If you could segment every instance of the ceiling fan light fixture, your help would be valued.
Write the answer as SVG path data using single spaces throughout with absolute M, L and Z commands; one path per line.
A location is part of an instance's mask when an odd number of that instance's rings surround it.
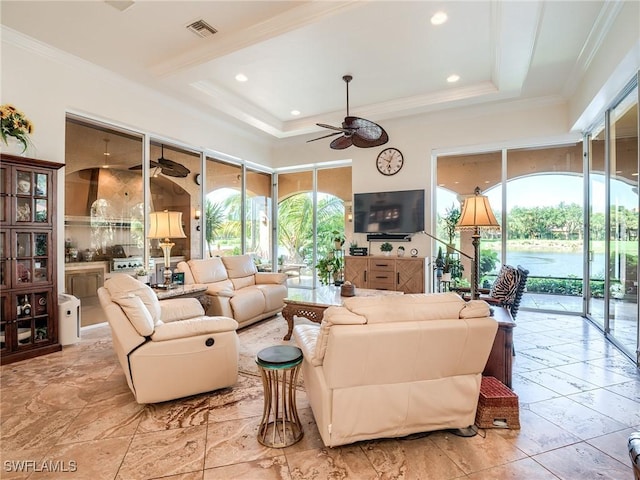
M 460 76 L 456 74 L 453 74 L 447 77 L 447 82 L 450 83 L 455 83 L 459 81 L 460 80 Z
M 236 81 L 243 83 L 248 81 L 248 77 L 245 74 L 241 73 L 237 73 L 235 77 Z
M 346 85 L 347 115 L 342 123 L 341 128 L 326 124 L 317 123 L 318 126 L 334 131 L 334 132 L 314 139 L 308 140 L 307 143 L 333 136 L 342 134 L 342 136 L 335 139 L 330 143 L 330 148 L 335 149 L 345 149 L 352 145 L 361 148 L 369 148 L 378 146 L 387 143 L 389 139 L 388 135 L 381 126 L 369 120 L 349 115 L 349 84 L 353 78 L 351 75 L 344 75 L 342 78 Z

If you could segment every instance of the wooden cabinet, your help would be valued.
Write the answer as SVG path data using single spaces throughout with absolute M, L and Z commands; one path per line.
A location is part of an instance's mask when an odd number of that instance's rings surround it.
M 66 293 L 73 295 L 81 300 L 93 299 L 97 299 L 97 292 L 98 288 L 103 287 L 105 272 L 104 268 L 98 268 L 94 269 L 88 269 L 65 273 Z
M 345 278 L 357 287 L 385 290 L 400 291 L 407 293 L 425 293 L 425 274 L 426 270 L 424 257 L 395 257 L 373 256 L 366 257 L 349 256 L 345 258 Z
M 56 266 L 56 211 L 55 207 L 57 170 L 64 165 L 51 162 L 10 155 L 2 154 L 0 168 L 0 212 L 2 228 L 0 232 L 0 310 L 2 314 L 0 321 L 0 363 L 4 364 L 60 350 L 58 340 Z

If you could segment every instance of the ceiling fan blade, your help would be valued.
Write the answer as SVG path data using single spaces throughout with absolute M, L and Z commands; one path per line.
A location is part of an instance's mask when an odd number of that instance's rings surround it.
M 350 133 L 343 124 L 343 127 L 336 127 L 331 125 L 325 124 L 317 123 L 318 126 L 329 129 L 334 130 L 345 133 Z
M 352 137 L 352 141 L 354 146 L 361 148 L 369 148 L 379 146 L 387 143 L 389 139 L 387 134 L 384 130 L 380 138 L 373 140 L 364 139 L 358 135 L 358 132 L 355 132 Z
M 348 148 L 349 147 L 353 144 L 352 141 L 352 137 L 350 136 L 343 136 L 333 140 L 330 144 L 330 148 L 339 150 Z
M 150 167 L 151 169 L 160 167 L 160 164 L 152 160 L 150 162 Z M 142 169 L 142 165 L 140 164 L 141 165 L 137 165 L 130 167 L 129 166 L 129 170 L 140 170 Z
M 345 122 L 348 128 L 352 129 L 362 138 L 368 140 L 376 140 L 381 137 L 384 132 L 384 129 L 374 122 L 358 117 L 346 117 Z
M 180 178 L 186 177 L 190 172 L 190 170 L 184 166 L 174 161 L 166 159 L 161 157 L 158 161 L 161 171 L 164 175 Z
M 330 137 L 337 135 L 339 135 L 343 132 L 335 132 L 327 135 L 312 139 L 307 141 L 306 143 L 312 142 L 318 140 Z

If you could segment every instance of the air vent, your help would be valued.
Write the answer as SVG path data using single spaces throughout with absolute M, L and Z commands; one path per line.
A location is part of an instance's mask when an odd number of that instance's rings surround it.
M 217 30 L 208 24 L 203 20 L 199 20 L 190 24 L 186 28 L 197 35 L 203 38 L 209 37 L 217 33 Z

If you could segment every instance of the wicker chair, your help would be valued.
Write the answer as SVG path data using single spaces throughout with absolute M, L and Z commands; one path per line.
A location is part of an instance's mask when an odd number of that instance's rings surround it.
M 514 294 L 503 296 L 494 289 L 478 288 L 479 299 L 483 300 L 492 305 L 507 307 L 513 319 L 515 320 L 519 309 L 528 278 L 529 271 L 521 266 L 517 265 L 518 279 L 518 284 Z M 459 287 L 451 289 L 465 296 L 470 293 L 469 287 Z M 505 273 L 505 269 L 501 269 L 501 274 Z M 499 277 L 495 282 L 499 282 Z

